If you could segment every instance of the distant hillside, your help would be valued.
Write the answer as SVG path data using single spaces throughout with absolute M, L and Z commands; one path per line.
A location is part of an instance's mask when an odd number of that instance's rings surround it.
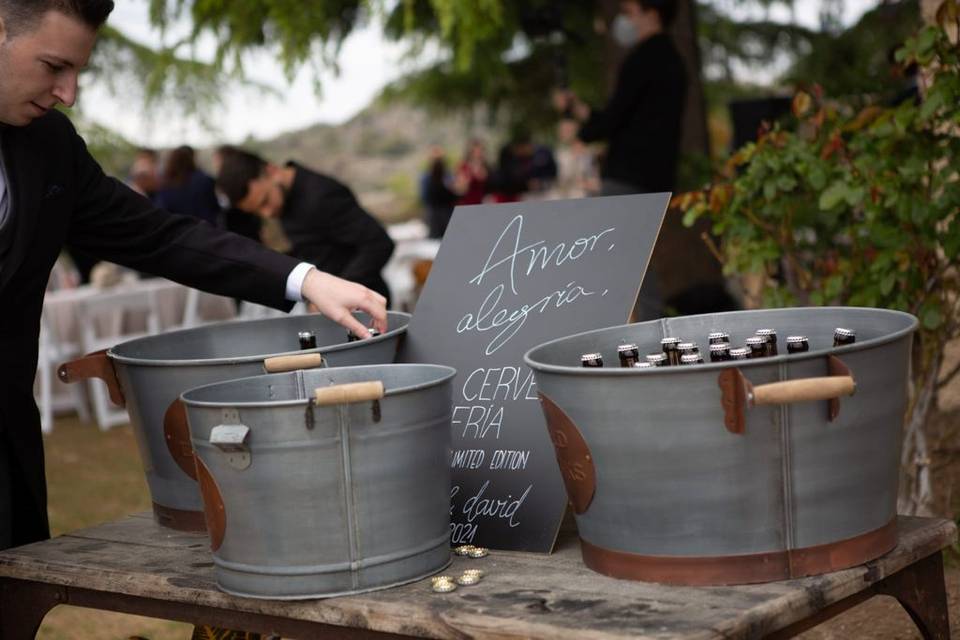
M 440 116 L 403 104 L 385 105 L 374 103 L 348 122 L 335 126 L 320 124 L 265 140 L 251 140 L 242 145 L 277 163 L 293 160 L 338 178 L 350 186 L 369 210 L 384 222 L 399 222 L 421 214 L 418 192 L 419 176 L 425 168 L 427 150 L 433 144 L 446 150 L 451 167 L 458 162 L 469 139 L 477 136 L 487 143 L 490 161 L 494 160 L 500 136 L 481 110 L 472 115 Z M 91 151 L 108 173 L 125 179 L 136 147 L 108 129 L 83 120 L 77 113 L 71 113 L 88 142 Z M 208 168 L 211 149 L 199 149 L 198 164 Z
M 246 146 L 256 150 L 268 159 L 279 163 L 289 160 L 295 160 L 344 181 L 356 192 L 366 207 L 378 217 L 387 222 L 401 221 L 420 214 L 417 182 L 425 166 L 425 158 L 430 145 L 438 145 L 445 149 L 452 165 L 458 161 L 469 138 L 479 137 L 487 142 L 491 160 L 500 138 L 482 115 L 441 117 L 407 105 L 375 105 L 369 107 L 349 121 L 339 126 L 318 125 L 284 134 L 270 140 L 249 142 Z

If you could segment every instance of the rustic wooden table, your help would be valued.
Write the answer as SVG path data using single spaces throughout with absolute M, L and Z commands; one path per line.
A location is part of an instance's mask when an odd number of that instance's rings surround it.
M 437 638 L 526 638 L 600 640 L 635 638 L 731 639 L 792 636 L 876 594 L 896 596 L 928 638 L 948 640 L 949 632 L 941 551 L 957 537 L 956 526 L 948 520 L 902 517 L 898 520 L 899 546 L 886 556 L 862 566 L 812 578 L 740 587 L 684 588 L 610 579 L 587 570 L 581 562 L 576 538 L 565 536 L 552 556 L 498 551 L 480 560 L 457 558 L 447 574 L 475 566 L 488 572 L 482 583 L 443 595 L 432 593 L 429 580 L 363 595 L 296 602 L 264 601 L 228 596 L 215 588 L 206 536 L 173 532 L 156 526 L 148 513 L 0 553 L 0 640 L 33 638 L 45 614 L 56 605 L 66 604 L 301 638 L 384 638 L 406 636 Z

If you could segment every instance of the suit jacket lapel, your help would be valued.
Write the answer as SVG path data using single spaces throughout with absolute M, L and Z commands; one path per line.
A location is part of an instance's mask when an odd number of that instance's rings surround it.
M 38 205 L 42 195 L 43 175 L 35 151 L 23 143 L 21 131 L 9 126 L 3 133 L 2 138 L 3 157 L 7 175 L 11 209 L 8 224 L 14 225 L 14 236 L 13 241 L 0 269 L 0 290 L 3 290 L 31 252 L 34 247 L 39 215 Z

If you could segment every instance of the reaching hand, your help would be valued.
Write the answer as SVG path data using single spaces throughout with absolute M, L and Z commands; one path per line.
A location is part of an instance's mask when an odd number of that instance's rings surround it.
M 302 294 L 305 300 L 327 317 L 348 329 L 355 335 L 364 338 L 369 337 L 365 326 L 352 315 L 353 310 L 364 311 L 373 318 L 373 326 L 381 332 L 387 332 L 386 299 L 381 295 L 361 285 L 312 268 L 304 279 L 302 286 Z

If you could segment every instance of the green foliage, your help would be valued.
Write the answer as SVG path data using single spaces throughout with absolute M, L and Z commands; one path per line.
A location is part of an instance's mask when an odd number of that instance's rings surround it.
M 960 53 L 942 26 L 928 26 L 907 41 L 896 57 L 901 63 L 924 66 L 929 80 L 923 102 L 906 101 L 894 107 L 869 106 L 857 112 L 825 100 L 819 91 L 797 94 L 792 104 L 797 126 L 792 130 L 773 128 L 733 154 L 724 167 L 722 175 L 708 188 L 676 197 L 688 223 L 707 215 L 720 239 L 727 274 L 761 274 L 766 284 L 764 300 L 772 304 L 843 304 L 901 309 L 920 318 L 920 359 L 913 373 L 917 382 L 929 379 L 933 353 L 950 339 L 960 336 L 960 184 L 956 161 L 960 154 Z
M 811 34 L 804 46 L 809 48 L 792 66 L 783 80 L 793 86 L 819 83 L 827 95 L 840 96 L 855 104 L 875 96 L 888 100 L 902 91 L 906 80 L 897 70 L 891 58 L 892 51 L 914 33 L 920 23 L 919 8 L 917 0 L 902 0 L 895 2 L 884 2 L 864 15 L 857 24 L 840 33 L 827 31 Z

